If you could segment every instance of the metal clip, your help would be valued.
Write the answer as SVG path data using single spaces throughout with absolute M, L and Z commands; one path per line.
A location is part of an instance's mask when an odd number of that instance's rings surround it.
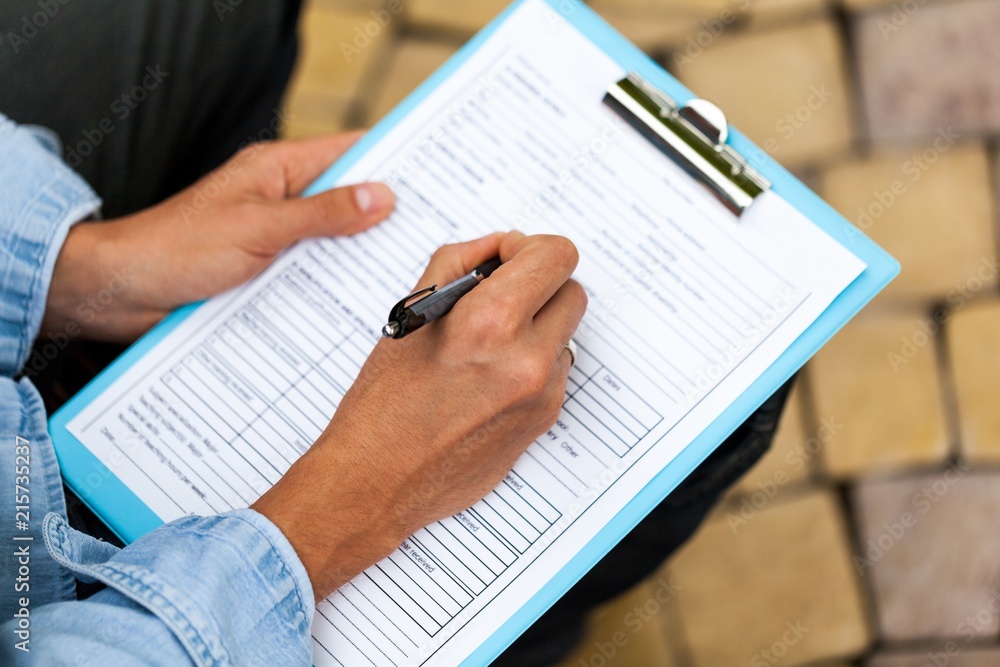
M 610 87 L 604 98 L 604 102 L 689 174 L 703 184 L 728 208 L 738 215 L 747 209 L 757 196 L 771 187 L 771 183 L 766 179 L 728 144 L 728 124 L 724 114 L 715 104 L 698 98 L 682 106 L 634 73 Z

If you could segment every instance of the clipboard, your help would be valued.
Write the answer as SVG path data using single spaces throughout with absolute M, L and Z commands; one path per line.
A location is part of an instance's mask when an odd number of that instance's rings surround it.
M 673 159 L 736 214 L 735 223 L 761 192 L 771 189 L 867 264 L 867 268 L 756 382 L 642 490 L 548 583 L 464 662 L 462 666 L 483 665 L 497 656 L 653 509 L 837 331 L 899 273 L 898 263 L 739 132 L 729 128 L 721 111 L 696 99 L 687 89 L 578 0 L 543 0 L 559 16 L 614 59 L 630 76 L 623 81 L 609 82 L 604 102 L 649 139 L 669 159 Z M 142 338 L 51 418 L 50 430 L 66 484 L 126 542 L 132 541 L 163 523 L 67 429 L 67 424 L 98 395 L 198 308 L 198 303 L 180 309 Z M 517 0 L 476 36 L 356 144 L 306 191 L 307 196 L 329 188 L 372 146 L 463 64 L 525 0 Z

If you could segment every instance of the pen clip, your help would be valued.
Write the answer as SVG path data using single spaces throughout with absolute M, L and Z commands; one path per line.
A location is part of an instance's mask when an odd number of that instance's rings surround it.
M 434 293 L 437 289 L 438 285 L 436 284 L 429 287 L 418 290 L 412 293 L 398 302 L 393 308 L 390 314 L 389 321 L 401 322 L 405 317 L 405 311 L 409 303 L 415 298 L 425 294 Z

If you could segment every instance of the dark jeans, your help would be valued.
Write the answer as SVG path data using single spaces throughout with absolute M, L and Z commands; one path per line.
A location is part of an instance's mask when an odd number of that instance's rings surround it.
M 229 158 L 241 144 L 273 136 L 276 111 L 294 61 L 299 0 L 250 3 L 231 0 L 158 2 L 154 0 L 91 0 L 53 5 L 59 10 L 49 17 L 35 0 L 3 0 L 0 12 L 0 111 L 19 122 L 47 126 L 58 133 L 66 146 L 66 158 L 102 196 L 106 218 L 128 214 L 162 200 Z M 598 604 L 617 596 L 652 573 L 670 553 L 690 537 L 725 489 L 757 461 L 769 446 L 789 389 L 785 386 L 770 399 L 619 544 L 499 658 L 496 664 L 526 666 L 551 664 L 572 648 L 582 635 L 586 614 Z M 37 379 L 50 410 L 55 408 L 87 381 L 120 350 L 114 347 L 77 344 Z M 107 529 L 69 494 L 70 520 L 76 527 L 108 537 Z
M 117 0 L 53 1 L 47 14 L 37 0 L 4 0 L 0 5 L 0 111 L 18 122 L 45 125 L 58 133 L 65 145 L 67 160 L 103 197 L 105 217 L 111 218 L 137 211 L 178 191 L 230 157 L 239 145 L 274 128 L 274 116 L 296 56 L 296 29 L 300 0 L 257 2 L 189 0 Z

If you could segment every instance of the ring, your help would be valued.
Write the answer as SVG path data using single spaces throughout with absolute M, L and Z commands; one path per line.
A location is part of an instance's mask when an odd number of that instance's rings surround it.
M 565 350 L 569 351 L 571 358 L 571 363 L 570 365 L 571 369 L 575 365 L 577 357 L 577 346 L 574 340 L 570 339 L 565 346 Z

